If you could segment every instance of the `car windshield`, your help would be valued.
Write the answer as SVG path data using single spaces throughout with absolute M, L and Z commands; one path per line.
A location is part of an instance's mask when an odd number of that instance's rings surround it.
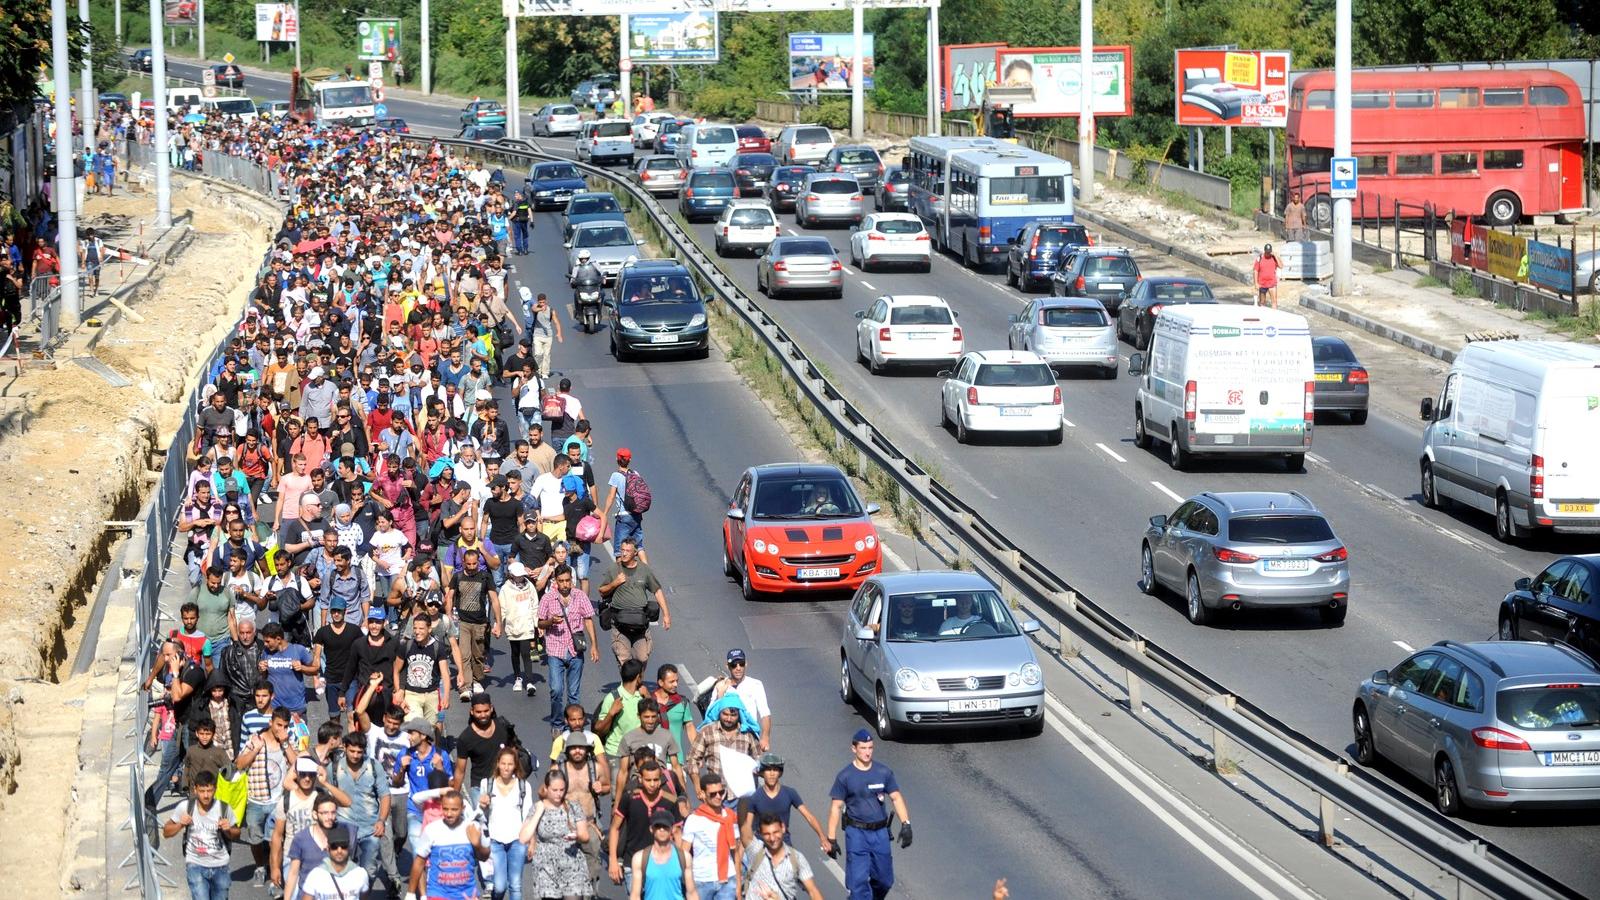
M 696 141 L 700 143 L 721 144 L 736 143 L 736 136 L 734 130 L 728 127 L 707 127 L 703 126 L 696 132 Z
M 924 230 L 922 223 L 918 220 L 910 219 L 889 219 L 887 220 L 879 220 L 876 224 L 874 230 L 880 233 L 893 234 L 918 234 Z
M 844 165 L 877 164 L 879 159 L 875 151 L 869 148 L 854 148 L 852 149 L 844 149 L 839 151 L 839 162 Z
M 898 594 L 890 596 L 883 620 L 887 640 L 893 642 L 963 641 L 1016 636 L 1019 630 L 1004 601 L 996 592 L 989 590 L 968 590 Z
M 631 122 L 601 122 L 596 127 L 596 136 L 601 137 L 626 137 L 631 135 Z
M 1108 314 L 1101 308 L 1062 308 L 1044 308 L 1040 313 L 1040 324 L 1049 327 L 1101 327 L 1109 324 Z
M 489 139 L 502 138 L 506 135 L 504 128 L 500 126 L 477 126 L 473 129 L 473 133 L 480 139 Z
M 818 179 L 811 182 L 808 189 L 813 193 L 822 194 L 856 194 L 859 190 L 859 186 L 854 180 L 834 179 Z
M 735 186 L 733 176 L 725 172 L 718 172 L 714 173 L 698 173 L 691 177 L 689 186 L 695 190 L 720 189 L 732 192 Z
M 1085 262 L 1085 274 L 1091 276 L 1132 277 L 1138 275 L 1138 269 L 1132 258 L 1127 256 L 1095 256 L 1088 258 Z
M 587 248 L 622 246 L 631 246 L 635 243 L 627 227 L 619 226 L 590 227 L 579 229 L 574 238 L 574 247 Z
M 978 386 L 1008 386 L 1027 387 L 1048 386 L 1055 384 L 1055 377 L 1048 365 L 1042 363 L 1034 364 L 989 363 L 980 366 L 974 383 Z
M 686 123 L 675 121 L 663 123 L 659 129 L 659 134 L 664 135 L 668 135 L 680 132 Z
M 831 143 L 831 137 L 827 129 L 819 127 L 796 129 L 793 139 L 794 143 Z
M 321 104 L 325 107 L 363 106 L 372 104 L 373 100 L 370 88 L 366 85 L 357 85 L 353 86 L 324 88 L 318 92 Z
M 1318 363 L 1351 364 L 1358 362 L 1349 347 L 1341 341 L 1335 340 L 1318 340 L 1313 341 L 1314 361 Z
M 1087 232 L 1082 226 L 1064 226 L 1060 227 L 1041 228 L 1038 233 L 1038 243 L 1042 246 L 1059 246 L 1064 244 L 1081 245 L 1087 245 Z
M 787 256 L 812 255 L 833 256 L 833 248 L 826 240 L 818 239 L 802 239 L 781 242 L 777 247 L 778 252 L 774 255 Z
M 1572 683 L 1508 689 L 1499 691 L 1496 696 L 1499 718 L 1517 728 L 1529 730 L 1562 730 L 1574 728 L 1600 727 L 1600 685 Z
M 575 167 L 568 165 L 539 166 L 532 171 L 534 180 L 557 179 L 576 179 L 581 177 Z
M 619 205 L 612 196 L 599 197 L 576 198 L 571 201 L 567 212 L 568 216 L 611 211 L 620 211 Z
M 568 105 L 566 106 L 557 106 L 551 109 L 549 114 L 553 116 L 572 116 L 579 115 L 577 108 L 573 106 Z
M 675 158 L 663 156 L 647 159 L 644 167 L 649 171 L 666 170 L 678 170 L 679 164 Z
M 738 166 L 742 167 L 749 166 L 774 166 L 777 162 L 776 157 L 770 154 L 762 153 L 754 153 L 750 154 L 742 154 L 736 157 L 734 163 Z
M 239 115 L 255 114 L 257 110 L 254 104 L 251 100 L 240 98 L 234 99 L 220 99 L 213 101 L 215 107 L 217 111 L 224 114 Z
M 736 132 L 740 138 L 765 138 L 765 133 L 757 126 L 745 125 L 736 127 Z
M 688 275 L 684 274 L 637 276 L 627 279 L 625 288 L 620 292 L 623 305 L 657 303 L 686 303 L 695 301 L 694 287 Z
M 774 215 L 768 208 L 740 208 L 733 211 L 730 215 L 730 224 L 741 226 L 764 226 L 774 224 Z
M 904 170 L 896 169 L 888 175 L 887 182 L 891 184 L 901 184 L 910 181 L 910 174 Z
M 1298 544 L 1322 543 L 1335 540 L 1335 536 L 1325 519 L 1319 516 L 1305 515 L 1262 515 L 1234 517 L 1228 522 L 1228 539 L 1233 543 Z
M 1149 289 L 1150 295 L 1154 298 L 1164 300 L 1209 300 L 1214 299 L 1209 287 L 1203 283 L 1189 282 L 1157 282 L 1150 285 Z
M 900 306 L 892 308 L 890 312 L 890 324 L 897 325 L 949 325 L 953 322 L 950 310 L 946 307 L 933 305 L 919 305 L 917 306 Z
M 815 170 L 809 167 L 786 167 L 774 171 L 774 179 L 787 182 L 796 182 L 803 181 L 808 175 L 812 174 Z
M 841 475 L 827 474 L 814 477 L 782 476 L 761 478 L 758 483 L 753 508 L 753 517 L 763 519 L 854 518 L 863 514 L 854 492 Z

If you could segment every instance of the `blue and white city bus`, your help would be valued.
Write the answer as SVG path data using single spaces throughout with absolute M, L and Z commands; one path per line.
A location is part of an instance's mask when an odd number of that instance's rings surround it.
M 913 137 L 904 164 L 909 174 L 908 208 L 925 222 L 936 248 L 948 248 L 972 268 L 988 264 L 1007 252 L 1009 244 L 1030 221 L 1070 223 L 1074 220 L 1071 164 L 1058 158 L 1003 141 L 979 137 Z

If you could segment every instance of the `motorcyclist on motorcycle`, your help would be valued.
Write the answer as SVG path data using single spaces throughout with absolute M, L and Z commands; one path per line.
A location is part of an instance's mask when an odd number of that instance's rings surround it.
M 579 250 L 577 266 L 574 270 L 571 282 L 574 287 L 580 284 L 603 284 L 603 275 L 591 259 L 590 250 Z

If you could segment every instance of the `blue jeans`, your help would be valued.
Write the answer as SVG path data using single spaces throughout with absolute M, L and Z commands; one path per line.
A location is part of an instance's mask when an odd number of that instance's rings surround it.
M 581 654 L 575 654 L 570 658 L 563 659 L 552 654 L 548 656 L 550 699 L 551 697 L 551 723 L 561 723 L 564 719 L 564 712 L 567 705 L 578 702 L 584 659 Z
M 501 561 L 501 565 L 493 571 L 494 582 L 497 590 L 502 586 L 505 580 L 510 557 L 514 548 L 514 544 L 503 544 L 491 542 L 487 542 L 492 551 Z
M 491 840 L 489 844 L 493 871 L 491 886 L 491 896 L 496 900 L 509 896 L 510 900 L 521 900 L 523 870 L 526 863 L 527 846 L 519 841 L 501 842 Z
M 352 857 L 356 864 L 367 872 L 370 879 L 375 879 L 380 867 L 380 853 L 382 840 L 373 834 L 374 824 L 365 826 L 355 826 L 356 838 Z
M 514 252 L 520 255 L 528 252 L 528 241 L 529 233 L 528 224 L 519 220 L 512 220 L 511 222 Z
M 185 864 L 186 876 L 191 900 L 227 900 L 231 883 L 230 866 L 226 864 L 215 867 L 206 867 L 193 864 Z
M 575 578 L 581 582 L 588 579 L 591 567 L 592 551 L 593 542 L 575 541 L 571 543 L 576 545 L 577 552 L 571 555 L 569 560 L 571 564 Z
M 639 549 L 644 549 L 644 537 L 642 529 L 642 516 L 623 512 L 617 515 L 615 527 L 613 533 L 613 547 L 619 547 L 623 541 L 631 538 Z
M 161 761 L 159 771 L 155 779 L 151 781 L 145 792 L 146 806 L 155 807 L 163 795 L 169 790 L 171 777 L 181 771 L 182 767 L 187 736 L 187 727 L 179 724 L 172 739 L 161 742 Z
M 329 718 L 337 721 L 342 715 L 337 701 L 342 694 L 346 699 L 346 711 L 354 708 L 359 686 L 354 683 L 343 686 L 329 682 L 326 686 L 324 692 Z
M 724 882 L 696 882 L 696 887 L 700 900 L 738 900 L 736 880 L 731 878 Z

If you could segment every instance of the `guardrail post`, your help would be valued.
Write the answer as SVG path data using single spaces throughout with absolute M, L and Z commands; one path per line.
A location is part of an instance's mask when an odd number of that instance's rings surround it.
M 1142 716 L 1144 705 L 1142 699 L 1142 679 L 1130 668 L 1125 670 L 1128 705 L 1130 712 L 1137 716 Z M 1145 649 L 1145 641 L 1141 640 L 1130 641 L 1129 651 L 1136 655 L 1143 656 Z
M 1320 839 L 1323 846 L 1328 847 L 1335 847 L 1335 819 L 1338 809 L 1329 797 L 1324 794 L 1319 794 L 1319 825 Z M 1348 772 L 1348 765 L 1342 761 L 1335 764 L 1334 769 L 1336 775 L 1343 778 Z
M 1217 725 L 1212 724 L 1212 733 L 1213 769 L 1220 774 L 1231 764 L 1227 761 L 1231 758 L 1229 751 L 1230 743 L 1224 732 Z M 1221 696 L 1223 703 L 1230 712 L 1235 708 L 1237 698 L 1230 694 Z
M 957 568 L 966 569 L 971 562 L 967 549 L 967 545 L 964 540 L 956 539 L 955 543 Z M 965 531 L 970 531 L 974 523 L 974 516 L 966 512 L 960 512 L 958 517 Z

